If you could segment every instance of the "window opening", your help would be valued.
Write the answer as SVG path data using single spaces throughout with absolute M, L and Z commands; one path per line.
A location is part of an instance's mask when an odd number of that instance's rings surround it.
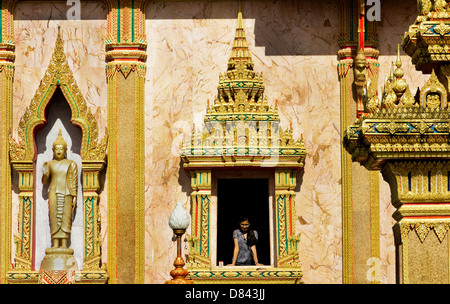
M 258 262 L 269 266 L 271 261 L 270 254 L 269 190 L 268 179 L 218 179 L 217 194 L 218 205 L 217 214 L 217 266 L 221 260 L 224 265 L 230 264 L 232 261 L 234 247 L 233 232 L 235 229 L 239 229 L 239 217 L 246 216 L 250 219 L 251 229 L 257 230 L 258 236 L 257 252 L 258 258 Z

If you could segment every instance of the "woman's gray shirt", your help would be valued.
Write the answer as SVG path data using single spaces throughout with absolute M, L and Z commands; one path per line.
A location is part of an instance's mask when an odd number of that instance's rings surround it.
M 252 257 L 251 248 L 247 243 L 247 239 L 244 239 L 243 234 L 240 229 L 237 229 L 233 231 L 233 238 L 238 239 L 239 251 L 236 261 L 236 265 L 251 265 Z M 258 235 L 257 231 L 253 230 L 253 231 L 255 235 L 256 239 L 258 239 Z

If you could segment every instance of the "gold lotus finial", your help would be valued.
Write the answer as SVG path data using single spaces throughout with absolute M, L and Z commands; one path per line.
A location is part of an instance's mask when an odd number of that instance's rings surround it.
M 397 56 L 396 62 L 395 64 L 397 68 L 396 69 L 395 68 L 394 75 L 396 78 L 400 78 L 404 76 L 404 72 L 402 68 L 402 63 L 400 53 L 400 45 L 398 45 Z
M 404 72 L 402 68 L 402 63 L 400 53 L 400 45 L 398 45 L 397 55 L 397 59 L 395 65 L 396 67 L 393 73 L 393 74 L 395 78 L 394 79 L 393 88 L 399 99 L 404 94 L 407 88 L 407 84 L 405 79 L 401 78 L 404 76 Z

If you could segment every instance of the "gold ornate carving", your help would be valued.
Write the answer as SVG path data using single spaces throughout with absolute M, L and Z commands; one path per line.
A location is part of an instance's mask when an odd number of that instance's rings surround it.
M 448 220 L 438 219 L 406 219 L 401 222 L 403 234 L 402 232 L 402 239 L 405 240 L 411 230 L 414 230 L 422 243 L 423 243 L 429 234 L 432 229 L 441 243 L 443 241 L 450 228 L 450 223 Z
M 431 74 L 428 81 L 414 98 L 405 81 L 398 82 L 403 76 L 399 55 L 396 63 L 397 69 L 393 68 L 386 78 L 380 109 L 375 109 L 359 118 L 354 124 L 348 127 L 344 137 L 344 145 L 354 161 L 358 161 L 369 170 L 382 170 L 383 177 L 391 186 L 392 203 L 397 209 L 393 216 L 398 224 L 395 230 L 396 246 L 402 242 L 402 275 L 401 280 L 404 284 L 409 282 L 408 256 L 416 253 L 409 251 L 408 238 L 417 237 L 423 243 L 433 230 L 441 243 L 447 235 L 450 211 L 448 204 L 450 200 L 449 175 L 450 165 L 447 161 L 450 152 L 448 144 L 449 128 L 448 97 L 449 71 L 448 67 L 450 38 L 449 23 L 450 19 L 449 10 L 446 1 L 436 1 L 418 0 L 419 16 L 403 38 L 402 45 L 406 53 L 412 57 L 412 61 L 418 70 Z M 447 282 L 449 278 L 439 278 L 439 281 Z M 414 230 L 414 234 L 409 233 Z
M 83 132 L 81 147 L 81 156 L 83 160 L 103 160 L 105 157 L 105 142 L 98 143 L 98 128 L 96 120 L 89 108 L 76 83 L 64 52 L 60 30 L 58 28 L 58 34 L 52 58 L 46 72 L 30 104 L 25 110 L 20 120 L 18 132 L 19 140 L 17 144 L 13 144 L 11 152 L 14 161 L 32 160 L 35 155 L 35 148 L 33 144 L 33 133 L 36 126 L 45 124 L 45 109 L 57 87 L 59 86 L 72 111 L 72 122 L 80 127 Z
M 448 62 L 450 59 L 448 47 L 450 35 L 450 9 L 446 2 L 442 0 L 435 1 L 435 3 L 429 0 L 418 0 L 418 9 L 419 15 L 414 24 L 410 26 L 408 30 L 403 36 L 402 45 L 408 55 L 411 56 L 413 64 L 415 64 L 417 69 L 429 73 L 440 62 Z
M 206 269 L 191 269 L 188 278 L 194 280 L 196 284 L 202 283 L 213 284 L 245 283 L 246 284 L 297 284 L 301 283 L 302 272 L 298 267 L 290 268 L 282 268 L 284 269 L 269 267 L 262 267 L 256 270 L 255 268 L 241 266 L 239 267 L 234 267 Z
M 3 245 L 0 248 L 0 283 L 6 283 L 7 272 L 11 269 L 11 253 L 12 249 L 10 245 L 12 242 L 11 237 L 12 219 L 11 210 L 12 206 L 11 181 L 11 167 L 9 159 L 9 136 L 12 124 L 13 86 L 13 79 L 15 67 L 14 63 L 15 57 L 14 49 L 15 49 L 14 33 L 13 14 L 16 0 L 5 0 L 0 3 L 0 8 L 2 12 L 1 17 L 0 50 L 0 78 L 2 90 L 1 91 L 1 108 L 0 119 L 1 123 L 0 142 L 1 147 L 0 152 L 0 179 L 2 182 L 0 189 L 0 239 Z
M 33 207 L 33 186 L 34 170 L 33 166 L 36 152 L 34 142 L 34 131 L 37 126 L 46 124 L 45 110 L 56 89 L 60 88 L 71 109 L 72 115 L 72 122 L 82 128 L 81 158 L 82 162 L 84 210 L 91 210 L 90 214 L 85 214 L 89 220 L 91 215 L 94 221 L 98 222 L 94 225 L 85 227 L 85 244 L 88 248 L 84 266 L 91 271 L 106 272 L 98 258 L 94 264 L 93 259 L 100 256 L 98 212 L 97 199 L 92 202 L 89 198 L 93 197 L 97 198 L 100 187 L 98 177 L 105 164 L 107 141 L 107 133 L 99 143 L 98 138 L 98 128 L 96 120 L 87 105 L 76 83 L 65 56 L 60 30 L 58 28 L 58 34 L 52 58 L 45 74 L 33 98 L 20 119 L 18 133 L 18 141 L 14 140 L 12 136 L 9 137 L 10 159 L 12 165 L 19 175 L 19 199 L 22 203 L 18 217 L 19 232 L 15 237 L 16 248 L 15 267 L 9 274 L 8 281 L 15 284 L 16 277 L 21 283 L 23 280 L 22 275 L 28 275 L 30 279 L 35 276 L 31 271 L 33 223 L 30 214 Z M 95 180 L 97 184 L 94 188 L 88 183 L 91 176 L 91 183 Z M 97 244 L 95 249 L 90 249 L 90 244 Z M 17 273 L 17 269 L 23 270 L 19 276 Z
M 189 253 L 189 258 L 187 264 L 188 269 L 191 268 L 211 268 L 210 253 L 210 216 L 211 194 L 211 181 L 212 179 L 211 170 L 205 171 L 191 171 L 191 185 L 193 192 L 191 193 L 192 205 L 192 215 L 191 234 L 187 238 L 190 244 Z
M 202 131 L 193 130 L 189 141 L 184 141 L 181 153 L 185 169 L 200 168 L 238 166 L 259 167 L 263 166 L 280 167 L 293 167 L 302 168 L 306 154 L 303 139 L 295 140 L 292 134 L 292 127 L 284 131 L 280 126 L 277 105 L 273 107 L 268 105 L 267 98 L 264 94 L 264 86 L 262 75 L 254 72 L 253 63 L 243 27 L 242 15 L 239 11 L 235 37 L 233 44 L 232 53 L 229 60 L 227 72 L 219 77 L 218 93 L 212 107 L 208 106 L 204 121 L 205 125 Z
M 146 51 L 147 44 L 145 26 L 145 8 L 148 0 L 127 0 L 123 1 L 111 0 L 105 0 L 108 12 L 107 19 L 107 35 L 105 43 L 106 49 L 106 75 L 108 83 L 108 123 L 110 134 L 108 149 L 113 153 L 109 161 L 108 172 L 109 189 L 108 194 L 108 221 L 109 225 L 108 242 L 108 263 L 111 267 L 111 282 L 116 284 L 117 276 L 117 233 L 116 229 L 117 219 L 117 196 L 114 184 L 117 179 L 117 161 L 114 157 L 118 142 L 117 137 L 117 106 L 122 101 L 118 101 L 118 91 L 130 89 L 126 87 L 129 83 L 133 88 L 130 99 L 135 104 L 135 122 L 134 127 L 135 135 L 134 164 L 136 180 L 134 184 L 136 196 L 134 200 L 135 222 L 135 242 L 134 254 L 135 266 L 134 279 L 136 283 L 143 283 L 145 276 L 145 255 L 144 240 L 145 234 L 144 203 L 144 142 L 143 138 L 144 130 L 144 94 L 147 52 Z M 128 82 L 125 86 L 121 85 L 120 77 L 135 83 Z M 134 81 L 130 79 L 130 74 L 134 76 Z
M 433 70 L 431 75 L 429 79 L 422 89 L 420 96 L 420 104 L 422 107 L 435 108 L 441 107 L 446 109 L 447 105 L 447 92 L 443 84 L 439 80 Z
M 108 80 L 115 76 L 115 72 L 121 72 L 126 79 L 131 72 L 136 72 L 140 77 L 144 78 L 146 69 L 144 62 L 146 61 L 147 55 L 146 49 L 147 45 L 145 29 L 145 10 L 148 0 L 124 0 L 120 1 L 114 0 L 105 0 L 108 12 L 107 21 L 107 37 L 105 42 L 107 51 L 105 57 L 107 64 L 106 72 Z
M 183 167 L 191 172 L 192 201 L 191 233 L 188 237 L 190 247 L 189 252 L 188 269 L 195 280 L 215 281 L 211 275 L 229 279 L 246 278 L 240 271 L 211 272 L 210 241 L 210 216 L 212 168 L 261 168 L 274 171 L 275 178 L 279 177 L 280 181 L 276 183 L 274 212 L 278 214 L 275 224 L 277 230 L 276 245 L 277 250 L 276 267 L 290 269 L 294 268 L 299 271 L 287 275 L 291 282 L 301 279 L 298 245 L 300 238 L 294 229 L 296 172 L 303 168 L 306 152 L 303 139 L 294 140 L 292 127 L 284 131 L 280 126 L 277 105 L 270 106 L 264 93 L 264 85 L 262 75 L 255 72 L 243 25 L 242 13 L 239 9 L 236 31 L 226 73 L 219 75 L 218 93 L 212 106 L 208 105 L 202 130 L 193 129 L 190 139 L 184 140 L 181 152 Z M 245 281 L 252 280 L 249 276 Z M 275 279 L 274 275 L 269 278 Z

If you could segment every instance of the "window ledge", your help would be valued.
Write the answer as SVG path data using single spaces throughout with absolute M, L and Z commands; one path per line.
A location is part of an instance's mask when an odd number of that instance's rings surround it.
M 193 280 L 196 283 L 215 284 L 213 283 L 224 284 L 230 284 L 234 283 L 241 284 L 259 284 L 257 283 L 266 284 L 299 284 L 303 275 L 300 268 L 279 268 L 271 266 L 222 266 L 224 267 L 201 268 L 195 269 L 197 268 L 188 269 L 189 273 L 188 278 Z

